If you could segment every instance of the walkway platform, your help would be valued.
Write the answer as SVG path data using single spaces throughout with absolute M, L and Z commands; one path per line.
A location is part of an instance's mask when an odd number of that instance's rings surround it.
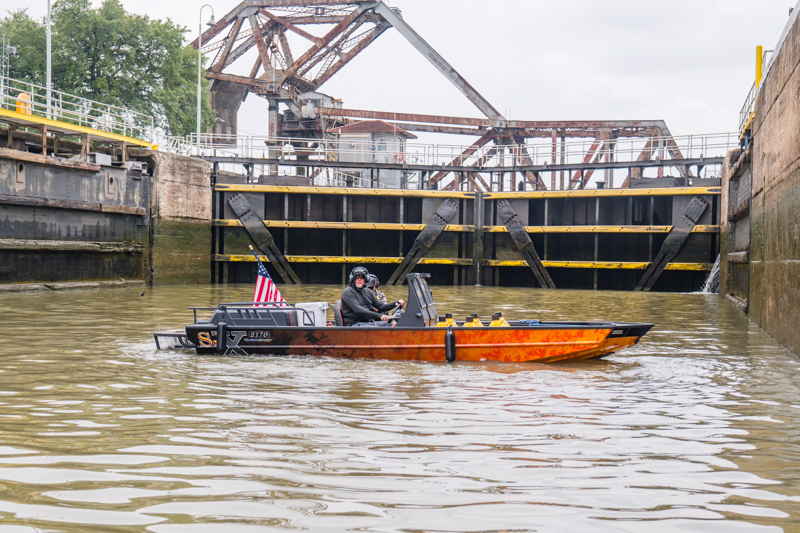
M 47 128 L 47 133 L 56 133 L 65 136 L 72 136 L 87 137 L 92 140 L 136 146 L 150 149 L 154 147 L 152 143 L 135 138 L 114 133 L 37 116 L 4 109 L 0 109 L 0 123 L 12 124 L 18 127 L 34 128 L 38 129 Z
M 91 140 L 128 146 L 152 148 L 155 121 L 153 117 L 125 108 L 42 87 L 28 82 L 0 76 L 0 123 L 9 124 L 11 131 L 19 127 L 36 129 L 47 135 L 79 137 L 86 142 Z

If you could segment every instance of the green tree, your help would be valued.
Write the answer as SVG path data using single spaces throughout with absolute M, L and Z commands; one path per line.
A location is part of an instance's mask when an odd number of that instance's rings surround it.
M 11 58 L 9 72 L 11 78 L 42 85 L 46 84 L 46 33 L 44 25 L 33 19 L 27 14 L 26 9 L 11 12 L 6 18 L 0 20 L 0 34 L 8 37 L 11 45 L 16 47 L 18 55 Z
M 119 0 L 106 0 L 97 8 L 92 7 L 90 0 L 58 0 L 53 4 L 52 75 L 54 89 L 154 116 L 157 124 L 170 134 L 182 136 L 194 131 L 196 111 L 196 89 L 197 55 L 193 48 L 185 46 L 184 35 L 188 30 L 168 20 L 160 20 L 126 12 Z M 23 10 L 12 13 L 0 21 L 0 32 L 10 36 L 13 44 L 22 48 L 19 57 L 12 59 L 12 77 L 42 84 L 45 77 L 45 22 L 32 20 Z M 203 127 L 209 127 L 213 122 L 213 112 L 206 97 L 202 104 Z M 206 90 L 208 80 L 203 80 Z

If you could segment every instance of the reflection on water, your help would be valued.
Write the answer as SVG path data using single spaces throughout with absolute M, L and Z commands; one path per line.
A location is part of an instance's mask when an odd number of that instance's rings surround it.
M 186 352 L 155 352 L 151 331 L 181 325 L 191 318 L 185 306 L 249 299 L 253 287 L 152 287 L 140 298 L 138 289 L 0 295 L 5 314 L 0 362 L 0 532 L 67 531 L 143 531 L 162 533 L 309 531 L 567 531 L 779 531 L 800 529 L 798 361 L 714 295 L 584 292 L 523 289 L 433 287 L 441 311 L 488 316 L 499 309 L 509 318 L 641 320 L 658 324 L 638 347 L 607 360 L 562 364 L 443 364 L 298 358 L 196 356 Z M 334 301 L 341 287 L 285 287 L 289 301 Z M 389 299 L 403 298 L 402 289 L 388 288 Z

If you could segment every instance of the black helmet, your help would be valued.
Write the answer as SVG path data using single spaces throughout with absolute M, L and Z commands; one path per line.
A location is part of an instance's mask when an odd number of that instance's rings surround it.
M 369 276 L 368 270 L 365 267 L 359 266 L 352 269 L 349 278 L 349 284 L 354 285 L 355 278 L 359 275 L 364 277 L 365 280 L 367 280 Z
M 373 274 L 369 274 L 367 278 L 366 286 L 371 289 L 376 289 L 380 286 L 379 280 L 377 276 Z

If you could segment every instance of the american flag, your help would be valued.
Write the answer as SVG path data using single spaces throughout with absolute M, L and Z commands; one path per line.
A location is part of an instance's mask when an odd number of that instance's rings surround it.
M 261 260 L 251 246 L 251 250 L 254 254 L 258 263 L 258 275 L 254 294 L 253 298 L 253 302 L 279 302 L 282 304 L 286 304 L 285 300 L 278 289 Z

